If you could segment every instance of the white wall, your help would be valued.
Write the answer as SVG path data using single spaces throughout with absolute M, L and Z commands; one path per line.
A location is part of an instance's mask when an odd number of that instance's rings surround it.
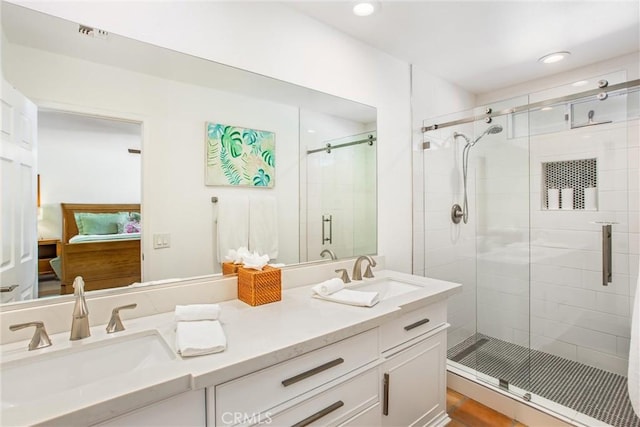
M 38 224 L 38 238 L 62 238 L 60 203 L 141 203 L 141 158 L 139 154 L 128 153 L 128 149 L 141 149 L 142 130 L 140 124 L 120 122 L 85 116 L 40 111 L 38 117 L 38 172 L 40 176 L 41 215 Z
M 277 183 L 274 189 L 243 189 L 245 194 L 262 195 L 267 193 L 277 195 L 279 216 L 279 261 L 287 263 L 298 262 L 298 229 L 289 225 L 298 221 L 298 108 L 163 79 L 19 46 L 12 46 L 11 53 L 21 60 L 6 61 L 5 68 L 6 77 L 27 96 L 47 105 L 54 103 L 60 107 L 94 111 L 107 116 L 135 118 L 143 122 L 145 138 L 143 148 L 143 191 L 142 210 L 144 255 L 143 280 L 210 274 L 220 269 L 215 256 L 215 230 L 213 222 L 216 206 L 211 203 L 211 196 L 218 196 L 222 204 L 225 195 L 239 190 L 231 187 L 206 187 L 204 183 L 205 121 L 211 121 L 257 129 L 268 129 L 276 133 Z M 166 249 L 152 249 L 153 233 L 171 233 L 171 247 Z
M 255 72 L 370 105 L 378 108 L 378 251 L 387 257 L 387 268 L 411 272 L 411 156 L 409 68 L 407 64 L 360 42 L 278 3 L 188 2 L 30 2 L 15 1 L 28 7 L 88 25 L 158 45 Z M 143 196 L 154 198 L 162 189 L 149 183 L 155 176 L 148 171 L 146 157 L 144 163 Z

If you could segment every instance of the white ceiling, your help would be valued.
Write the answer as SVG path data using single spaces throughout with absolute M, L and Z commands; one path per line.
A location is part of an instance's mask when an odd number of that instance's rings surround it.
M 378 2 L 380 7 L 377 13 L 368 17 L 357 17 L 351 11 L 354 1 L 291 1 L 286 4 L 301 12 L 409 63 L 418 65 L 427 71 L 477 94 L 484 93 L 640 50 L 640 2 L 615 0 L 531 1 L 407 1 L 385 0 Z M 572 56 L 556 64 L 540 64 L 537 59 L 553 51 L 570 51 Z

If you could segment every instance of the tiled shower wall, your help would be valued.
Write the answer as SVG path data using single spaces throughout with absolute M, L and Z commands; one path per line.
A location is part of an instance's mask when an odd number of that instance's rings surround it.
M 426 173 L 424 179 L 424 231 L 427 244 L 425 248 L 425 276 L 451 281 L 463 284 L 462 292 L 450 297 L 449 304 L 448 321 L 451 325 L 448 334 L 448 347 L 452 346 L 473 335 L 476 330 L 476 256 L 475 234 L 476 216 L 470 214 L 468 224 L 453 224 L 450 217 L 452 204 L 463 204 L 462 160 L 463 139 L 454 140 L 451 127 L 429 132 L 427 138 L 431 143 L 431 147 L 423 157 L 423 166 Z M 473 125 L 460 126 L 459 131 L 473 136 Z M 469 205 L 475 205 L 475 191 L 469 190 Z M 469 182 L 470 189 L 475 188 L 475 178 L 471 176 Z
M 624 375 L 626 374 L 629 349 L 631 305 L 637 281 L 639 260 L 638 171 L 640 161 L 638 123 L 636 119 L 628 122 L 587 127 L 531 137 L 531 328 L 531 343 L 534 348 Z M 598 211 L 566 210 L 547 210 L 543 208 L 541 173 L 543 162 L 596 158 L 598 167 Z M 607 287 L 602 285 L 602 247 L 601 226 L 598 221 L 612 222 L 613 280 Z

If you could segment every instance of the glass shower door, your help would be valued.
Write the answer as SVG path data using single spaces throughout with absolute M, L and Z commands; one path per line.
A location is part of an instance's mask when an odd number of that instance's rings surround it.
M 522 112 L 517 118 L 510 114 L 493 117 L 489 123 L 482 120 L 474 122 L 474 145 L 468 149 L 468 186 L 471 194 L 469 223 L 475 227 L 476 261 L 477 322 L 475 361 L 478 378 L 521 396 L 525 395 L 530 387 L 531 376 L 530 369 L 530 220 L 529 216 L 530 194 L 528 115 Z M 524 99 L 513 99 L 490 106 L 494 110 L 500 110 L 509 105 L 519 105 L 528 101 Z
M 430 147 L 423 152 L 425 210 L 425 276 L 463 283 L 463 292 L 450 299 L 449 312 L 448 357 L 451 365 L 479 379 L 523 396 L 530 384 L 529 305 L 529 176 L 528 133 L 520 134 L 514 132 L 513 117 L 497 116 L 488 122 L 483 119 L 429 131 L 424 136 Z M 434 120 L 424 124 L 452 121 L 457 118 L 482 116 L 484 108 Z M 519 125 L 527 125 L 527 114 L 518 118 Z M 460 223 L 453 222 L 457 215 Z
M 329 141 L 330 149 L 315 150 L 307 155 L 306 171 L 307 193 L 307 246 L 308 260 L 322 259 L 320 255 L 325 249 L 333 252 L 338 258 L 342 258 L 365 254 L 375 254 L 377 246 L 376 229 L 377 208 L 376 165 L 376 131 L 341 138 Z

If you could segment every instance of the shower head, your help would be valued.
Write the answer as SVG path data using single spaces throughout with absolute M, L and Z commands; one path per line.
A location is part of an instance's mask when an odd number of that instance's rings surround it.
M 489 127 L 479 136 L 471 143 L 471 146 L 475 145 L 478 141 L 486 135 L 491 134 L 496 134 L 502 132 L 503 128 L 501 125 L 496 124 Z
M 466 135 L 458 132 L 454 132 L 453 135 L 454 139 L 458 137 L 462 137 L 466 141 L 468 146 L 473 146 L 483 137 L 488 134 L 496 134 L 502 132 L 503 128 L 501 125 L 496 124 L 489 127 L 479 136 L 472 142 Z

